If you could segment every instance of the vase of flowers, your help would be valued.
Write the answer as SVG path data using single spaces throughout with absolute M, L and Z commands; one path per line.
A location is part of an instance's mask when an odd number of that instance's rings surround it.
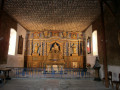
M 86 66 L 86 68 L 90 69 L 91 68 L 91 64 L 87 63 Z

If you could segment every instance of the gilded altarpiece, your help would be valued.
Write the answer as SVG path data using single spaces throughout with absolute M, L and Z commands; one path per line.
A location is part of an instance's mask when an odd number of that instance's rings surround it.
M 83 34 L 80 32 L 71 32 L 53 31 L 47 30 L 45 31 L 41 31 L 27 32 L 26 42 L 25 59 L 25 66 L 28 67 L 40 67 L 40 68 L 56 66 L 54 67 L 74 68 L 83 68 L 83 45 Z

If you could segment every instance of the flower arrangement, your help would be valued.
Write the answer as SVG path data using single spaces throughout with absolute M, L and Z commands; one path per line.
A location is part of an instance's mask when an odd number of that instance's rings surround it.
M 91 66 L 91 64 L 87 63 L 86 66 L 88 68 L 92 67 Z

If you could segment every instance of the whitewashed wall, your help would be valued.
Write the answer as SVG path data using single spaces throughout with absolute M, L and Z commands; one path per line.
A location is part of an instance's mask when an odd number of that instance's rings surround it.
M 86 62 L 90 64 L 91 64 L 92 68 L 95 63 L 95 58 L 97 57 L 93 56 L 93 52 L 92 45 L 93 47 L 92 42 L 92 26 L 93 25 L 89 26 L 85 33 L 86 41 L 86 45 L 87 45 L 87 38 L 90 37 L 91 39 L 91 53 L 89 55 L 87 52 L 87 46 L 84 46 L 86 47 Z
M 26 31 L 21 25 L 17 24 L 17 33 L 16 44 L 15 55 L 8 55 L 7 64 L 4 64 L 0 66 L 1 67 L 24 67 L 24 53 L 25 43 Z M 19 37 L 21 34 L 23 38 L 23 53 L 21 54 L 17 54 L 18 47 L 18 43 Z
M 112 73 L 112 79 L 115 80 L 119 80 L 118 75 L 119 77 L 120 70 L 120 66 L 114 66 L 108 65 L 108 71 L 111 71 Z M 103 65 L 101 65 L 100 73 L 100 77 L 103 78 L 104 76 L 104 74 Z

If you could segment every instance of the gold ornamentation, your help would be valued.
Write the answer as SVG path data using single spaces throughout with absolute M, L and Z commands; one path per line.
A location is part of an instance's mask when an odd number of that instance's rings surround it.
M 39 39 L 39 33 L 38 32 L 34 32 L 34 39 Z
M 63 32 L 63 37 L 65 38 L 67 36 L 66 32 Z
M 46 31 L 44 31 L 44 37 L 48 37 L 48 32 Z
M 76 54 L 76 46 L 73 42 L 72 51 L 73 49 L 73 54 Z
M 77 34 L 76 33 L 72 33 L 71 38 L 73 39 L 77 39 Z
M 38 48 L 39 48 L 37 44 L 35 44 L 35 46 L 34 51 L 32 55 L 35 56 L 39 56 L 38 52 Z

